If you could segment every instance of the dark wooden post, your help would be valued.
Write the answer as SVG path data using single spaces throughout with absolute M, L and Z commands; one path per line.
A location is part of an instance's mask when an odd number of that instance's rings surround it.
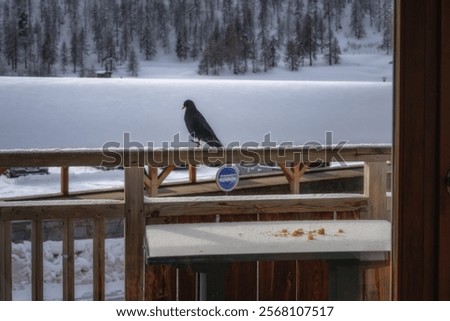
M 94 287 L 93 295 L 93 299 L 99 301 L 105 300 L 105 220 L 102 216 L 94 219 L 93 251 L 93 272 L 96 277 L 94 280 L 93 289 Z
M 12 288 L 11 253 L 11 223 L 8 221 L 4 221 L 0 219 L 0 258 L 2 258 L 0 262 L 0 301 L 8 301 L 12 299 Z
M 125 209 L 124 213 L 125 219 L 125 300 L 144 300 L 144 244 L 145 222 L 143 214 L 144 200 L 143 182 L 144 178 L 144 169 L 139 167 L 130 167 L 125 169 Z
M 68 196 L 69 194 L 69 168 L 67 167 L 61 167 L 61 194 L 64 196 Z
M 74 233 L 73 220 L 69 218 L 64 220 L 63 237 L 63 259 L 64 257 L 63 266 L 63 300 L 73 301 L 74 299 L 75 286 L 74 277 Z
M 189 164 L 189 181 L 192 183 L 196 183 L 197 179 L 197 169 L 196 165 L 193 165 Z

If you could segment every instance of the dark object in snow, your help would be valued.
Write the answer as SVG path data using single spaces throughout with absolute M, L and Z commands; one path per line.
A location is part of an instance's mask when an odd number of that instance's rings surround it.
M 199 146 L 199 142 L 202 141 L 213 147 L 223 147 L 222 143 L 221 143 L 212 129 L 206 120 L 203 116 L 197 109 L 193 101 L 189 100 L 186 100 L 183 105 L 182 109 L 186 109 L 184 118 L 186 126 L 190 134 L 194 139 L 194 140 Z
M 13 178 L 21 176 L 25 176 L 31 174 L 41 174 L 41 175 L 45 174 L 49 174 L 49 170 L 48 167 L 13 167 L 6 170 L 5 175 L 9 178 Z

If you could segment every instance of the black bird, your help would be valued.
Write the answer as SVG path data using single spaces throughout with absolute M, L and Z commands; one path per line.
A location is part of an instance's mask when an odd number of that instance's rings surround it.
M 183 105 L 182 109 L 186 109 L 184 118 L 186 126 L 191 136 L 195 139 L 197 139 L 196 143 L 199 145 L 199 141 L 203 141 L 209 145 L 213 147 L 223 147 L 223 145 L 218 138 L 202 114 L 198 110 L 192 100 L 186 100 Z

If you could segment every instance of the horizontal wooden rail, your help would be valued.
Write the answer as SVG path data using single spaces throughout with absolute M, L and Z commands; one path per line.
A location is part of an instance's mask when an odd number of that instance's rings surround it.
M 37 150 L 0 150 L 0 167 L 47 166 L 63 167 L 78 166 L 104 166 L 108 167 L 123 166 L 142 166 L 149 165 L 155 167 L 163 167 L 171 165 L 194 164 L 243 163 L 309 163 L 321 161 L 328 162 L 374 161 L 372 162 L 387 161 L 391 159 L 391 145 L 360 145 L 326 146 L 276 147 L 258 147 L 217 149 L 191 148 L 123 149 L 59 149 Z
M 55 219 L 64 219 L 69 218 L 74 219 L 87 218 L 106 217 L 111 218 L 124 216 L 124 202 L 116 200 L 50 200 L 46 201 L 24 201 L 0 202 L 0 220 L 5 221 L 32 220 Z
M 296 195 L 257 195 L 235 196 L 181 197 L 151 198 L 147 196 L 144 200 L 144 208 L 146 215 L 155 217 L 162 216 L 203 215 L 220 214 L 224 215 L 233 214 L 237 215 L 242 214 L 261 214 L 280 213 L 313 212 L 356 211 L 368 205 L 368 197 L 360 194 L 316 194 L 310 195 L 304 194 Z

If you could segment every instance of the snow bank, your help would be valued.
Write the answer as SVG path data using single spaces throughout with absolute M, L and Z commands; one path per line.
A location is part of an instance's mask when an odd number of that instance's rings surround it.
M 106 284 L 105 289 L 107 299 L 119 299 L 124 297 L 124 239 L 105 239 L 105 280 Z M 62 241 L 45 241 L 43 245 L 44 273 L 44 298 L 47 300 L 62 300 L 62 280 L 63 276 L 62 271 L 63 262 Z M 75 262 L 74 260 L 75 283 L 75 298 L 78 300 L 87 300 L 92 299 L 93 293 L 93 244 L 92 240 L 75 240 L 74 244 Z M 25 241 L 22 243 L 12 243 L 12 278 L 13 300 L 31 300 L 31 242 Z

